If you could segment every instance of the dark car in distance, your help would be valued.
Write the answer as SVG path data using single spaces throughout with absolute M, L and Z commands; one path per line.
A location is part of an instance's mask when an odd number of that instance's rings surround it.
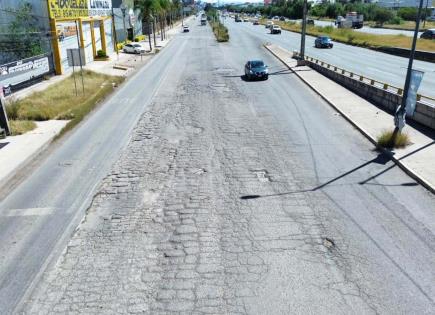
M 248 61 L 245 65 L 245 78 L 249 80 L 256 79 L 262 79 L 267 80 L 268 78 L 268 66 L 264 64 L 265 63 L 261 60 L 251 60 L 253 61 Z
M 315 43 L 315 47 L 318 48 L 332 48 L 333 46 L 332 40 L 327 36 L 320 36 L 316 38 Z
M 435 29 L 430 29 L 428 30 L 427 30 L 420 35 L 420 38 L 423 39 L 435 39 Z

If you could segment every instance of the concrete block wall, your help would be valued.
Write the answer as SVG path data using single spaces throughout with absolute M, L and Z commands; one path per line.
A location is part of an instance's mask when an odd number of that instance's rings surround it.
M 359 81 L 358 77 L 353 78 L 322 66 L 313 62 L 307 61 L 309 66 L 315 70 L 343 86 L 370 102 L 382 108 L 391 113 L 394 113 L 397 107 L 402 101 L 402 96 L 399 95 L 392 91 L 386 90 L 369 84 L 365 82 Z M 427 104 L 419 100 L 416 105 L 416 110 L 413 117 L 407 117 L 407 119 L 420 123 L 420 124 L 430 128 L 435 129 L 435 105 Z

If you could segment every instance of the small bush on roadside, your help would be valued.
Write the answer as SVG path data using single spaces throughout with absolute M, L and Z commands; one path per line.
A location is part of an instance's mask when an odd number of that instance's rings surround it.
M 404 20 L 399 16 L 395 16 L 387 22 L 389 23 L 387 24 L 390 24 L 399 25 L 404 23 Z
M 220 42 L 227 42 L 229 39 L 228 29 L 221 23 L 219 22 L 211 22 L 210 24 L 215 35 L 217 41 Z
M 11 131 L 11 135 L 16 136 L 16 135 L 20 135 L 30 131 L 36 128 L 37 126 L 35 122 L 26 120 L 10 120 L 9 122 Z
M 392 142 L 393 130 L 385 130 L 378 136 L 377 141 L 378 145 L 385 148 L 402 148 L 410 144 L 410 139 L 408 134 L 406 133 L 398 133 L 396 136 L 394 143 Z
M 97 53 L 97 57 L 100 58 L 106 58 L 107 56 L 106 52 L 103 50 L 98 50 Z
M 135 35 L 134 41 L 137 42 L 144 41 L 145 39 L 145 35 L 137 35 L 136 37 Z
M 6 101 L 6 112 L 9 120 L 14 120 L 18 119 L 20 107 L 21 105 L 19 101 L 13 96 Z
M 347 34 L 347 40 L 349 43 L 353 43 L 356 38 L 355 34 L 351 33 Z
M 324 26 L 323 31 L 324 33 L 328 33 L 329 34 L 333 32 L 334 31 L 334 27 L 330 25 L 325 27 Z

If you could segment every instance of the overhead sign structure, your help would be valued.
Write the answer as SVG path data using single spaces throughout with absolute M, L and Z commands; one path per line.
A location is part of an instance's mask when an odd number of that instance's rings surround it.
M 415 111 L 417 98 L 417 92 L 423 77 L 424 73 L 424 72 L 417 70 L 412 69 L 414 70 L 411 70 L 411 76 L 405 108 L 407 117 L 408 116 L 413 116 Z

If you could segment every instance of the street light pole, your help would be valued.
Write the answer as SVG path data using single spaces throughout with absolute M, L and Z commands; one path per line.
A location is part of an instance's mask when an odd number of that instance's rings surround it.
M 405 124 L 405 109 L 408 96 L 408 92 L 410 84 L 412 68 L 415 54 L 416 45 L 418 34 L 422 9 L 424 0 L 420 0 L 416 23 L 412 44 L 408 65 L 406 77 L 401 104 L 397 110 L 395 114 L 395 128 L 391 140 L 391 144 L 394 144 L 396 138 L 398 133 L 402 130 Z
M 301 62 L 302 60 L 302 65 L 305 55 L 305 46 L 306 28 L 307 2 L 307 0 L 304 0 L 303 9 L 303 14 L 302 27 L 301 38 L 300 57 Z

